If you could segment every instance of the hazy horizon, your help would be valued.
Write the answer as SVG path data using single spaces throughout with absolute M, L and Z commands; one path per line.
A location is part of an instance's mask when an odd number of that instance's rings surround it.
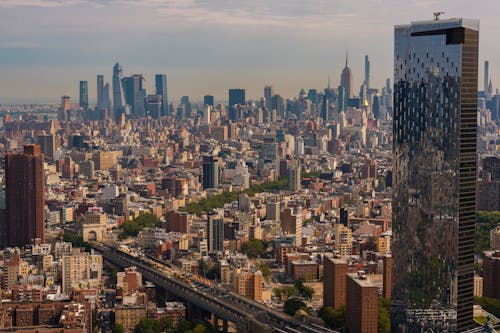
M 179 0 L 166 1 L 156 0 L 0 0 L 0 82 L 0 104 L 39 103 L 58 103 L 61 95 L 70 95 L 73 103 L 78 101 L 78 84 L 81 79 L 89 81 L 89 102 L 94 103 L 96 99 L 96 74 L 103 74 L 105 81 L 111 83 L 112 67 L 117 60 L 122 64 L 125 74 L 145 73 L 147 92 L 153 92 L 154 73 L 167 73 L 168 79 L 169 101 L 177 100 L 183 95 L 188 95 L 194 101 L 201 100 L 204 94 L 214 95 L 217 100 L 226 100 L 228 88 L 245 88 L 249 99 L 262 97 L 264 85 L 273 84 L 275 92 L 285 97 L 296 96 L 301 88 L 325 89 L 329 75 L 334 88 L 338 86 L 341 70 L 345 63 L 345 51 L 349 50 L 349 62 L 354 74 L 353 93 L 357 94 L 364 75 L 364 55 L 369 54 L 371 65 L 371 87 L 381 88 L 393 73 L 393 25 L 431 19 L 433 11 L 445 11 L 443 18 L 460 17 L 480 19 L 480 67 L 479 88 L 482 89 L 483 60 L 490 60 L 490 75 L 496 88 L 495 78 L 500 77 L 500 57 L 496 35 L 500 28 L 496 15 L 500 10 L 500 3 L 492 0 L 475 3 L 468 1 L 443 1 L 427 0 L 415 2 L 372 0 L 353 2 L 346 0 L 279 1 Z

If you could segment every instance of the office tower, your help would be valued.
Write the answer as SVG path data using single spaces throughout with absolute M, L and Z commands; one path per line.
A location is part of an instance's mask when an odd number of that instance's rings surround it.
M 274 92 L 273 87 L 272 85 L 266 85 L 264 89 L 265 105 L 267 109 L 271 109 L 272 100 L 272 96 L 274 96 Z
M 5 157 L 6 210 L 7 208 L 7 214 L 2 229 L 4 237 L 3 246 L 20 247 L 31 243 L 35 239 L 40 239 L 43 244 L 45 240 L 45 200 L 43 155 L 40 150 L 40 146 L 36 145 L 29 145 L 24 147 L 24 153 L 8 153 Z
M 122 84 L 126 103 L 132 107 L 131 111 L 134 116 L 140 117 L 145 115 L 145 97 L 146 99 L 145 91 L 143 88 L 143 83 L 144 77 L 140 74 L 134 74 L 133 76 L 122 78 Z
M 112 80 L 113 98 L 114 115 L 115 121 L 119 115 L 125 112 L 125 99 L 124 92 L 122 84 L 123 72 L 122 66 L 117 62 L 113 68 L 113 76 Z
M 106 83 L 103 88 L 102 93 L 102 99 L 100 107 L 100 109 L 104 109 L 111 110 L 112 106 L 113 106 L 112 101 L 112 91 L 111 87 L 109 83 Z
M 345 260 L 327 257 L 325 255 L 324 260 L 323 287 L 323 305 L 333 307 L 336 311 L 346 304 L 346 275 L 348 271 L 348 264 Z
M 184 108 L 184 115 L 183 113 L 182 117 L 187 117 L 187 118 L 191 117 L 192 110 L 192 106 L 189 100 L 189 96 L 182 96 L 181 99 L 180 103 Z
M 292 191 L 299 191 L 301 188 L 301 170 L 300 165 L 296 162 L 292 162 L 288 169 L 288 188 Z
M 365 69 L 364 80 L 364 84 L 367 90 L 371 89 L 370 88 L 370 63 L 368 55 L 365 55 Z
M 104 79 L 103 75 L 97 75 L 96 84 L 97 82 L 97 105 L 98 109 L 102 109 L 103 100 L 102 93 L 103 95 L 104 83 Z
M 37 138 L 37 143 L 40 147 L 41 151 L 46 159 L 52 161 L 54 160 L 54 153 L 56 150 L 56 136 L 53 134 L 49 134 L 47 135 L 38 135 Z
M 239 294 L 254 300 L 259 301 L 263 301 L 263 274 L 259 271 L 254 272 L 247 270 L 237 269 L 234 276 L 234 290 Z
M 245 89 L 229 89 L 229 107 L 233 107 L 235 105 L 244 105 L 246 100 L 245 99 Z
M 338 89 L 337 106 L 337 110 L 339 114 L 343 111 L 345 110 L 346 99 L 345 94 L 345 90 L 343 86 L 339 86 Z
M 490 61 L 486 60 L 484 62 L 484 94 L 486 95 L 487 91 L 488 93 L 489 83 L 489 62 Z
M 223 213 L 216 210 L 208 212 L 207 235 L 207 239 L 208 253 L 211 254 L 222 252 L 224 249 L 223 245 L 224 237 L 224 226 Z
M 483 296 L 486 297 L 500 299 L 500 290 L 499 286 L 500 276 L 500 251 L 485 251 L 483 259 Z
M 205 95 L 204 98 L 204 105 L 206 105 L 214 107 L 214 96 L 210 95 Z
M 203 123 L 207 125 L 210 125 L 211 121 L 211 116 L 212 106 L 210 105 L 205 104 L 203 110 Z
M 158 95 L 148 95 L 146 99 L 146 106 L 147 114 L 151 116 L 152 118 L 157 119 L 161 117 L 162 115 L 163 105 L 162 96 L 157 94 Z
M 85 109 L 83 110 L 88 109 L 89 104 L 88 99 L 88 81 L 80 81 L 79 84 L 79 104 L 80 108 Z
M 339 84 L 343 87 L 344 91 L 344 95 L 346 100 L 350 98 L 351 98 L 353 81 L 352 72 L 349 66 L 348 61 L 348 56 L 346 53 L 346 63 L 341 75 L 341 84 Z
M 203 159 L 202 172 L 203 170 L 203 189 L 213 189 L 219 187 L 219 168 L 218 159 L 213 156 L 204 156 Z
M 325 94 L 323 97 L 323 100 L 321 106 L 321 111 L 320 115 L 322 120 L 323 120 L 323 123 L 326 123 L 328 120 L 329 102 Z
M 395 27 L 394 116 L 393 120 L 394 142 L 393 153 L 393 236 L 392 253 L 393 257 L 392 324 L 394 332 L 411 331 L 416 327 L 438 331 L 461 332 L 472 327 L 474 260 L 474 242 L 477 164 L 477 94 L 479 21 L 464 19 L 441 20 L 418 22 Z M 430 317 L 440 319 L 431 322 Z
M 488 156 L 483 159 L 483 175 L 487 173 L 491 173 L 491 179 L 494 180 L 500 180 L 500 157 Z
M 60 120 L 67 121 L 68 119 L 68 112 L 71 106 L 70 105 L 70 97 L 68 96 L 62 96 L 61 99 L 61 106 L 59 110 L 58 119 Z
M 155 86 L 156 90 L 154 94 L 159 95 L 162 97 L 162 103 L 161 116 L 163 117 L 168 115 L 168 101 L 167 80 L 167 75 L 165 74 L 156 74 L 155 77 Z
M 377 285 L 367 278 L 363 271 L 356 273 L 347 273 L 346 290 L 346 327 L 350 332 L 369 333 L 377 333 L 378 311 L 378 291 Z
M 374 95 L 373 98 L 372 107 L 372 111 L 374 119 L 380 119 L 380 106 L 379 97 L 378 95 Z

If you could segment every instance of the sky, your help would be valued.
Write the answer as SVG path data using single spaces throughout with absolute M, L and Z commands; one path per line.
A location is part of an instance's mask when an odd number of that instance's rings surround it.
M 349 64 L 353 71 L 355 93 L 362 83 L 364 70 L 364 56 L 369 54 L 371 66 L 371 87 L 383 87 L 386 78 L 392 78 L 393 66 L 393 25 L 431 19 L 435 11 L 445 11 L 444 18 L 457 17 L 475 18 L 480 20 L 480 69 L 479 88 L 482 89 L 482 60 L 489 59 L 493 86 L 497 88 L 500 76 L 500 46 L 498 42 L 500 1 L 496 0 L 284 0 L 21 0 L 0 0 L 0 104 L 39 103 L 57 103 L 62 95 L 70 95 L 73 102 L 78 102 L 78 81 L 88 79 L 90 103 L 96 100 L 96 74 L 103 74 L 106 81 L 111 83 L 112 67 L 118 60 L 123 67 L 125 75 L 143 72 L 146 78 L 146 87 L 149 92 L 154 92 L 154 73 L 166 73 L 168 77 L 169 100 L 174 101 L 187 94 L 191 100 L 198 101 L 206 94 L 214 95 L 217 100 L 227 100 L 227 88 L 246 88 L 248 98 L 260 98 L 265 84 L 272 84 L 275 91 L 285 97 L 297 96 L 301 88 L 325 89 L 330 75 L 333 87 L 338 86 L 347 51 L 349 55 Z

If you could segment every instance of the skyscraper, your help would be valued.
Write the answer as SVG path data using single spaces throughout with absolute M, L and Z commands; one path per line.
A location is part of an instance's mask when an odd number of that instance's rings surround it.
M 490 61 L 486 60 L 484 62 L 484 93 L 486 94 L 488 90 L 489 86 L 489 62 Z
M 210 155 L 211 156 L 204 156 L 203 159 L 202 171 L 203 173 L 203 189 L 217 188 L 219 185 L 219 166 L 218 161 L 215 157 Z
M 67 121 L 68 119 L 68 112 L 71 106 L 70 103 L 70 97 L 68 96 L 62 96 L 61 99 L 61 106 L 59 111 L 60 113 L 58 118 L 61 120 Z
M 224 222 L 223 215 L 218 212 L 217 210 L 213 210 L 208 213 L 207 230 L 207 240 L 208 252 L 211 254 L 224 251 L 223 245 L 224 237 Z
M 123 72 L 122 66 L 117 62 L 113 68 L 113 78 L 112 82 L 113 88 L 113 98 L 114 114 L 115 120 L 118 116 L 118 115 L 124 112 L 125 104 L 125 100 L 123 88 L 122 84 Z
M 273 85 L 266 85 L 264 89 L 264 93 L 265 101 L 266 105 L 265 105 L 267 109 L 271 109 L 272 96 L 274 95 Z
M 163 106 L 162 101 L 162 96 L 160 95 L 148 95 L 146 99 L 146 104 L 147 114 L 151 116 L 152 118 L 157 119 L 161 117 L 162 115 Z
M 339 86 L 338 89 L 338 93 L 337 104 L 338 102 L 337 110 L 339 114 L 343 111 L 345 110 L 345 91 L 343 87 L 344 86 Z
M 460 18 L 419 22 L 395 27 L 394 96 L 393 219 L 392 322 L 393 332 L 412 331 L 417 327 L 435 331 L 462 332 L 472 326 L 474 261 L 474 243 L 477 161 L 477 98 L 479 21 Z
M 346 304 L 346 275 L 348 271 L 348 264 L 345 260 L 326 257 L 325 255 L 324 260 L 323 287 L 323 302 L 324 306 L 330 306 L 337 310 Z
M 126 104 L 132 107 L 131 111 L 134 116 L 140 117 L 145 115 L 145 105 L 146 93 L 143 87 L 143 78 L 142 74 L 134 74 L 133 76 L 122 78 L 122 84 L 125 97 Z
M 89 104 L 88 99 L 88 81 L 80 81 L 79 86 L 79 104 L 80 108 L 84 109 L 84 110 L 88 108 Z
M 214 96 L 210 95 L 205 95 L 204 98 L 204 104 L 205 106 L 209 105 L 207 106 L 212 106 L 213 108 L 214 104 Z
M 162 105 L 161 116 L 167 116 L 168 112 L 168 102 L 167 81 L 167 75 L 165 74 L 156 74 L 155 77 L 155 81 L 156 95 L 158 95 L 162 96 Z
M 341 75 L 341 86 L 343 86 L 345 99 L 347 99 L 351 98 L 352 90 L 353 79 L 351 70 L 348 63 L 348 56 L 346 53 L 346 63 Z
M 367 90 L 371 89 L 370 88 L 370 63 L 368 55 L 365 55 L 365 68 L 364 81 L 364 85 L 365 85 Z
M 229 89 L 229 107 L 233 107 L 235 105 L 244 105 L 245 103 L 245 89 Z
M 103 100 L 102 102 L 102 97 L 104 86 L 104 79 L 103 75 L 97 75 L 96 84 L 97 82 L 97 106 L 100 110 L 102 108 Z
M 2 227 L 3 235 L 3 246 L 20 247 L 31 243 L 36 238 L 45 241 L 45 203 L 43 155 L 40 151 L 40 146 L 36 145 L 29 145 L 24 147 L 24 153 L 8 153 L 5 157 L 6 208 L 7 212 L 6 218 Z

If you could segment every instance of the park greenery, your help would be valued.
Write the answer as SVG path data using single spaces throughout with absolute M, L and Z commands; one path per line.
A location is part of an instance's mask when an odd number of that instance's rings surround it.
M 64 230 L 63 236 L 63 241 L 66 242 L 72 243 L 72 246 L 76 248 L 77 247 L 83 247 L 88 252 L 90 251 L 92 247 L 88 242 L 84 242 L 82 237 L 76 234 L 69 230 Z
M 303 301 L 296 297 L 292 297 L 292 298 L 287 299 L 284 304 L 284 312 L 292 316 L 294 316 L 298 310 L 304 310 L 308 312 L 306 304 Z
M 477 254 L 490 249 L 490 231 L 500 224 L 500 211 L 487 212 L 485 211 L 478 211 L 476 217 L 476 222 L 475 245 L 475 253 Z
M 474 297 L 474 303 L 479 305 L 485 310 L 490 313 L 494 315 L 495 317 L 500 318 L 500 299 L 497 299 L 485 297 Z
M 191 202 L 179 210 L 192 214 L 201 215 L 202 212 L 224 207 L 224 205 L 238 200 L 240 194 L 245 193 L 252 197 L 253 196 L 258 193 L 278 191 L 287 189 L 288 185 L 288 177 L 283 177 L 276 181 L 267 181 L 260 184 L 252 185 L 250 188 L 240 192 L 224 192 L 201 200 L 196 202 Z
M 266 251 L 266 246 L 265 242 L 259 239 L 252 239 L 242 245 L 242 253 L 246 254 L 248 257 L 253 258 L 263 257 L 265 255 Z
M 134 237 L 138 235 L 144 228 L 148 228 L 161 227 L 161 222 L 159 218 L 155 215 L 150 213 L 144 213 L 132 220 L 126 221 L 120 227 L 122 231 L 119 235 L 119 239 L 124 239 L 128 237 Z
M 285 302 L 292 298 L 295 298 L 307 300 L 311 300 L 315 292 L 313 288 L 304 284 L 305 281 L 302 279 L 297 279 L 292 286 L 284 286 L 279 288 L 275 288 L 273 291 L 275 297 L 281 301 Z

